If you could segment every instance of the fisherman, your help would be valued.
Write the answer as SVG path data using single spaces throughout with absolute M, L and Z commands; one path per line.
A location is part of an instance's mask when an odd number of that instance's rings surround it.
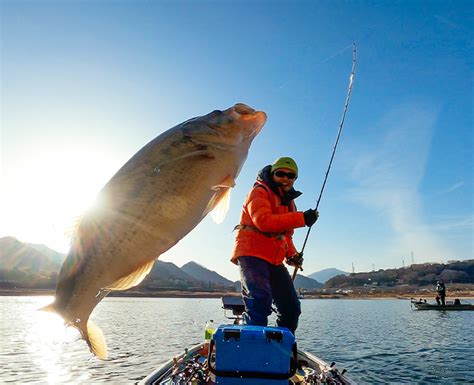
M 234 228 L 237 232 L 231 261 L 239 265 L 242 287 L 242 294 L 245 305 L 244 320 L 246 324 L 266 326 L 274 302 L 277 312 L 277 325 L 288 329 L 294 333 L 297 327 L 301 308 L 299 300 L 290 275 L 283 263 L 285 259 L 288 265 L 301 267 L 303 260 L 303 254 L 297 252 L 292 240 L 293 229 L 313 225 L 319 217 L 318 211 L 311 209 L 304 212 L 297 211 L 293 200 L 302 194 L 293 188 L 294 183 L 298 176 L 298 168 L 295 161 L 288 157 L 281 157 L 272 164 L 264 167 L 257 175 L 257 179 L 244 204 L 239 225 Z
M 436 301 L 438 305 L 446 306 L 445 305 L 446 288 L 444 283 L 441 279 L 437 281 L 436 290 L 438 294 L 436 298 Z

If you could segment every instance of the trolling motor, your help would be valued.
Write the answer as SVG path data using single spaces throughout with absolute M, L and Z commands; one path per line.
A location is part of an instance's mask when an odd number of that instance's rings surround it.
M 243 325 L 243 317 L 242 315 L 245 310 L 245 305 L 241 296 L 222 296 L 222 300 L 225 318 L 229 319 L 234 320 L 233 325 Z M 228 316 L 228 311 L 232 311 L 232 316 Z

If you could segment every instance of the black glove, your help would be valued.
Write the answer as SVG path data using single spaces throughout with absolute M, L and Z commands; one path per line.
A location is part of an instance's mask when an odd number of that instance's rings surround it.
M 304 258 L 303 257 L 303 253 L 297 253 L 292 256 L 287 258 L 286 263 L 291 266 L 296 266 L 300 267 L 301 270 L 303 270 L 301 267 L 303 263 Z
M 313 209 L 310 209 L 304 212 L 304 217 L 305 225 L 309 227 L 311 227 L 317 220 L 319 216 L 319 212 Z

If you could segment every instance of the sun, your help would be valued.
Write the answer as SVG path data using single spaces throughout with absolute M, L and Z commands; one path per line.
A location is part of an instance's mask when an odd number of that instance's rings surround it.
M 5 178 L 2 200 L 2 234 L 15 236 L 22 241 L 32 243 L 41 243 L 61 252 L 67 252 L 70 243 L 71 229 L 85 210 L 93 204 L 98 193 L 117 169 L 116 165 L 99 153 L 68 153 L 47 154 L 36 160 L 34 169 L 18 167 L 15 173 Z

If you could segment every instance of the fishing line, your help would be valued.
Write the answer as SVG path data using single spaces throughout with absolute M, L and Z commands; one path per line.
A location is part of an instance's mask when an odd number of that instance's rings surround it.
M 352 47 L 354 50 L 354 44 L 350 45 L 349 45 L 343 48 L 334 54 L 323 60 L 318 64 L 322 64 L 334 58 L 339 55 L 340 55 L 347 50 Z
M 356 46 L 354 42 L 352 46 L 353 50 L 352 70 L 349 79 L 349 83 L 346 98 L 342 115 L 339 125 L 339 129 L 330 159 L 329 163 L 322 186 L 317 201 L 315 209 L 317 211 L 319 206 L 322 195 L 325 188 L 328 177 L 332 164 L 339 141 L 342 132 L 349 103 L 352 90 L 353 83 L 355 75 L 356 61 Z M 311 225 L 308 229 L 302 248 L 300 252 L 302 254 L 305 248 L 312 227 Z M 292 278 L 294 280 L 298 271 L 302 266 L 295 266 Z

